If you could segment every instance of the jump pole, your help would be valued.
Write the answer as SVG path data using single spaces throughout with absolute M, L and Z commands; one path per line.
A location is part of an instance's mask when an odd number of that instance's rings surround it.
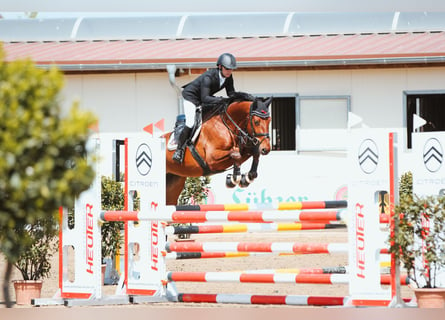
M 294 284 L 298 283 L 313 284 L 349 284 L 349 274 L 345 273 L 340 274 L 334 273 L 283 273 L 239 272 L 168 272 L 167 277 L 168 281 L 205 282 L 222 282 L 245 283 L 289 283 Z M 380 283 L 384 285 L 390 285 L 390 275 L 380 275 Z M 410 282 L 406 274 L 400 278 L 399 282 L 404 285 L 406 285 Z
M 151 221 L 156 219 L 176 223 L 193 223 L 216 222 L 230 222 L 253 223 L 293 222 L 331 222 L 346 221 L 347 214 L 346 210 L 332 211 L 313 211 L 315 212 L 294 210 L 276 211 L 271 210 L 267 211 L 177 211 L 174 206 L 166 206 L 160 212 L 151 210 L 147 211 L 118 211 L 114 212 L 106 211 L 101 213 L 101 219 L 105 221 Z
M 180 293 L 178 296 L 178 302 L 212 303 L 233 304 L 257 304 L 280 305 L 309 306 L 342 306 L 347 303 L 348 297 L 328 296 L 289 295 L 263 295 L 241 294 L 194 294 Z
M 190 205 L 180 205 L 174 206 L 177 211 L 242 211 L 275 210 L 299 210 L 312 209 L 310 210 L 319 209 L 332 209 L 347 208 L 347 201 L 343 200 L 335 200 L 331 201 L 307 201 L 285 202 L 277 202 L 249 204 L 244 203 L 238 204 L 212 204 Z
M 272 232 L 278 232 L 306 230 L 336 229 L 342 228 L 346 228 L 346 224 L 332 224 L 308 222 L 306 223 L 276 223 L 254 224 L 240 224 L 206 225 L 169 226 L 167 226 L 165 230 L 167 235 L 190 234 L 228 233 L 240 233 L 247 232 L 245 233 Z

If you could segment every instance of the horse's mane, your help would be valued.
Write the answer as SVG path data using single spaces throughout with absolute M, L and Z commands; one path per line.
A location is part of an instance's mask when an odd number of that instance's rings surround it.
M 203 104 L 202 122 L 204 122 L 208 120 L 214 116 L 219 114 L 225 111 L 228 106 L 232 103 L 236 102 L 249 101 L 255 101 L 255 96 L 244 92 L 234 92 L 228 98 L 223 98 L 220 102 L 216 103 L 208 104 Z
M 226 107 L 232 103 L 234 102 L 249 101 L 253 101 L 251 112 L 253 114 L 262 118 L 266 118 L 270 116 L 270 114 L 268 108 L 271 98 L 268 98 L 256 97 L 250 94 L 242 92 L 235 92 L 234 94 L 229 97 L 229 101 Z
M 229 104 L 234 102 L 249 101 L 254 101 L 256 97 L 248 93 L 242 92 L 234 92 L 234 93 L 230 95 L 228 99 Z

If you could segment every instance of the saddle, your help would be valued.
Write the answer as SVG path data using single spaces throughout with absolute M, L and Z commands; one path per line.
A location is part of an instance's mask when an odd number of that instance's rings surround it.
M 190 137 L 187 143 L 187 147 L 193 146 L 199 136 L 202 127 L 202 123 L 204 122 L 216 114 L 224 111 L 232 102 L 239 101 L 253 101 L 256 99 L 253 95 L 243 92 L 235 92 L 227 98 L 225 98 L 220 102 L 212 104 L 205 104 L 202 106 L 196 108 L 195 120 Z M 175 139 L 173 134 L 171 134 L 166 148 L 170 151 L 176 150 L 177 146 Z

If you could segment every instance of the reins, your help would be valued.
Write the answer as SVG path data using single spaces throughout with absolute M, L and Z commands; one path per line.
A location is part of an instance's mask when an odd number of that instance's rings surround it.
M 253 133 L 251 136 L 248 132 L 247 125 L 245 130 L 240 127 L 233 119 L 228 112 L 229 104 L 224 109 L 224 113 L 221 113 L 221 119 L 224 124 L 227 128 L 233 135 L 237 137 L 242 145 L 246 145 L 250 142 L 253 147 L 260 145 L 264 139 L 269 138 L 269 133 L 256 133 L 255 128 L 253 122 L 253 102 L 252 102 L 249 109 L 249 117 L 248 121 L 250 122 Z M 235 131 L 230 127 L 223 116 L 224 114 L 235 128 Z M 263 137 L 261 141 L 256 138 Z M 258 115 L 263 118 L 264 118 L 264 115 Z

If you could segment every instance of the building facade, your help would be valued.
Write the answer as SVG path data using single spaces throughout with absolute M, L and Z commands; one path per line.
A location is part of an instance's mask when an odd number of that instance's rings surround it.
M 222 14 L 182 14 L 154 15 L 126 18 L 94 18 L 82 17 L 66 19 L 0 20 L 0 33 L 7 60 L 29 57 L 44 69 L 55 63 L 65 74 L 65 85 L 61 98 L 62 106 L 67 110 L 76 99 L 82 107 L 98 114 L 100 131 L 106 139 L 140 131 L 149 124 L 165 121 L 165 131 L 172 129 L 178 110 L 177 95 L 169 80 L 168 66 L 176 66 L 176 84 L 181 86 L 191 81 L 208 68 L 214 67 L 219 54 L 231 51 L 238 59 L 238 68 L 234 73 L 236 90 L 262 96 L 273 96 L 271 128 L 273 151 L 260 162 L 260 179 L 245 190 L 223 190 L 223 175 L 214 177 L 212 186 L 219 198 L 214 201 L 262 201 L 266 199 L 297 200 L 342 197 L 346 185 L 348 133 L 360 118 L 363 126 L 400 132 L 402 151 L 410 152 L 414 113 L 426 120 L 425 131 L 445 131 L 445 13 L 362 13 L 302 14 L 289 13 Z M 107 175 L 110 165 L 103 165 Z M 276 177 L 289 177 L 284 182 Z M 111 147 L 106 141 L 107 154 Z

